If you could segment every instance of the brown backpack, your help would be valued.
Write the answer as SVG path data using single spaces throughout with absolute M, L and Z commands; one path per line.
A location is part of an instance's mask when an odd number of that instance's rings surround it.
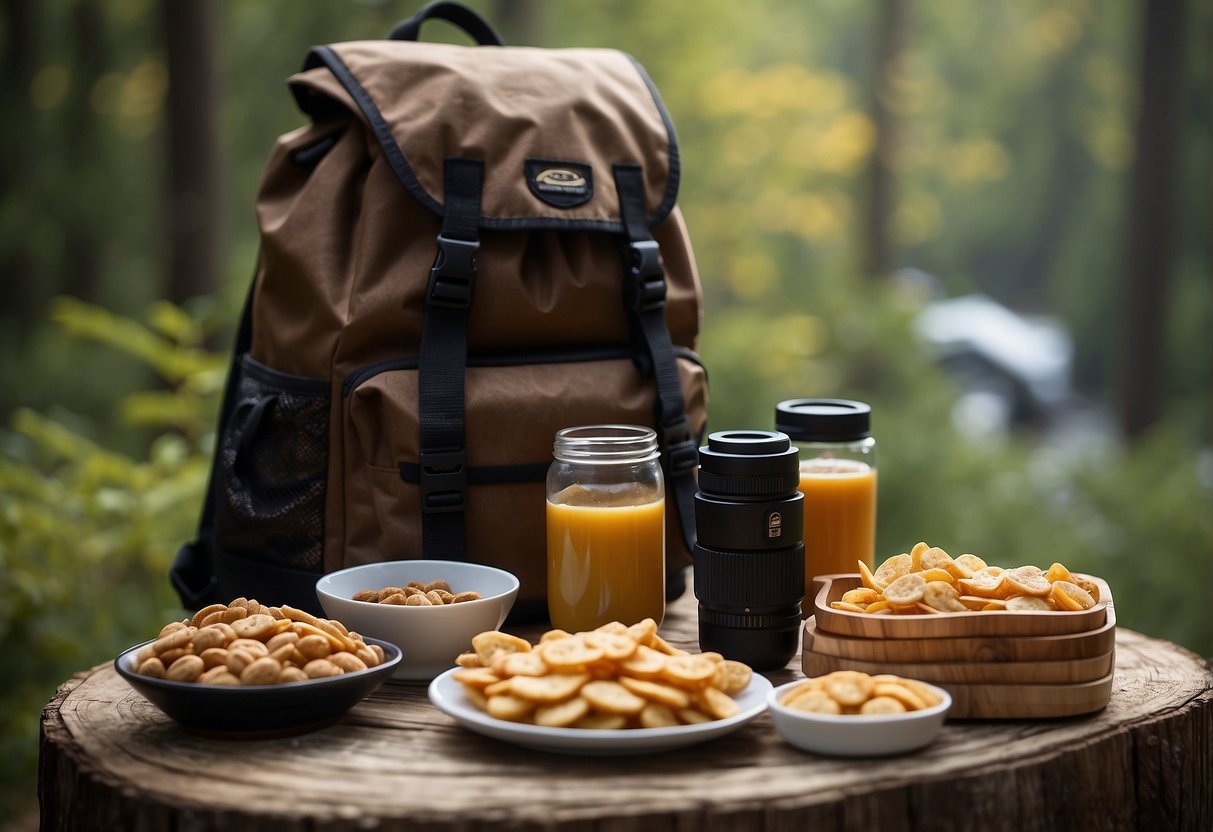
M 310 123 L 278 139 L 256 198 L 262 251 L 237 338 L 198 538 L 180 549 L 171 580 L 189 609 L 241 596 L 317 610 L 314 583 L 321 574 L 360 563 L 411 558 L 466 559 L 508 569 L 522 581 L 515 620 L 546 614 L 545 478 L 557 429 L 589 423 L 648 424 L 660 433 L 667 484 L 667 595 L 681 595 L 693 532 L 696 449 L 706 421 L 706 376 L 694 349 L 701 321 L 701 290 L 684 222 L 675 203 L 681 167 L 672 123 L 652 83 L 638 64 L 617 50 L 506 48 L 489 25 L 463 5 L 430 4 L 383 40 L 315 47 L 289 87 Z M 469 31 L 477 47 L 415 42 L 423 21 L 442 18 Z

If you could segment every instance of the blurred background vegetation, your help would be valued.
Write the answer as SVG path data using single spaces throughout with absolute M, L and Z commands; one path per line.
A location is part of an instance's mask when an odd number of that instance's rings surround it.
M 1060 562 L 1104 576 L 1115 590 L 1121 624 L 1213 656 L 1213 621 L 1206 598 L 1213 583 L 1213 243 L 1210 92 L 1211 4 L 1178 0 L 1004 0 L 986 3 L 831 0 L 802 5 L 771 0 L 470 0 L 516 45 L 617 47 L 635 55 L 657 83 L 678 127 L 684 170 L 681 201 L 695 244 L 707 298 L 701 348 L 711 379 L 710 427 L 770 427 L 775 402 L 792 396 L 841 396 L 871 401 L 880 458 L 878 557 L 907 550 L 917 539 L 1005 564 Z M 177 544 L 191 535 L 201 502 L 232 331 L 258 246 L 252 206 L 261 167 L 276 136 L 302 123 L 283 84 L 312 44 L 383 36 L 420 2 L 248 0 L 4 0 L 0 6 L 0 271 L 7 285 L 0 317 L 0 645 L 12 661 L 0 686 L 0 820 L 27 817 L 32 804 L 39 710 L 64 678 L 110 658 L 179 613 L 165 576 Z M 429 40 L 467 41 L 437 22 L 423 32 Z M 979 301 L 949 317 L 955 298 Z

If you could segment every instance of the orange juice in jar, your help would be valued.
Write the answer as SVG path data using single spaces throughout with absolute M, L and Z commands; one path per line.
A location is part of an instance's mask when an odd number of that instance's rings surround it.
M 870 408 L 866 403 L 837 399 L 795 399 L 778 403 L 776 410 L 777 429 L 788 434 L 800 450 L 800 489 L 804 495 L 804 526 L 806 599 L 812 597 L 814 576 L 856 572 L 858 560 L 872 568 L 875 548 L 877 474 L 875 459 L 875 440 L 870 434 Z
M 557 433 L 554 449 L 555 460 L 549 470 L 547 482 L 547 557 L 548 607 L 552 625 L 571 632 L 590 630 L 615 619 L 629 625 L 648 616 L 661 623 L 665 606 L 665 550 L 664 487 L 655 432 L 650 428 L 626 425 L 595 425 L 567 428 Z

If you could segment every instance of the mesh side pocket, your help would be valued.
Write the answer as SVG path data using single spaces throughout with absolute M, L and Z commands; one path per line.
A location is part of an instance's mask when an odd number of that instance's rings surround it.
M 240 361 L 241 377 L 234 406 L 218 444 L 215 531 L 219 551 L 292 569 L 321 572 L 325 500 L 329 451 L 330 389 L 328 381 L 278 373 L 246 355 Z

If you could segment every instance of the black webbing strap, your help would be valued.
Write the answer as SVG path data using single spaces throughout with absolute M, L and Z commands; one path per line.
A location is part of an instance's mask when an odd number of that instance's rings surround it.
M 419 383 L 420 451 L 419 468 L 423 551 L 428 558 L 462 560 L 467 558 L 465 510 L 467 502 L 467 476 L 465 440 L 465 371 L 467 352 L 467 323 L 476 277 L 475 254 L 479 246 L 478 234 L 483 178 L 483 161 L 465 158 L 447 158 L 444 168 L 444 213 L 442 229 L 437 239 L 437 255 L 429 277 L 419 360 Z
M 695 544 L 694 495 L 696 486 L 693 474 L 698 461 L 697 447 L 688 425 L 675 354 L 664 315 L 666 286 L 658 245 L 650 233 L 647 222 L 643 173 L 640 165 L 616 164 L 613 170 L 627 242 L 624 248 L 624 275 L 623 302 L 651 360 L 657 388 L 655 416 L 665 475 L 671 487 L 688 550 Z

